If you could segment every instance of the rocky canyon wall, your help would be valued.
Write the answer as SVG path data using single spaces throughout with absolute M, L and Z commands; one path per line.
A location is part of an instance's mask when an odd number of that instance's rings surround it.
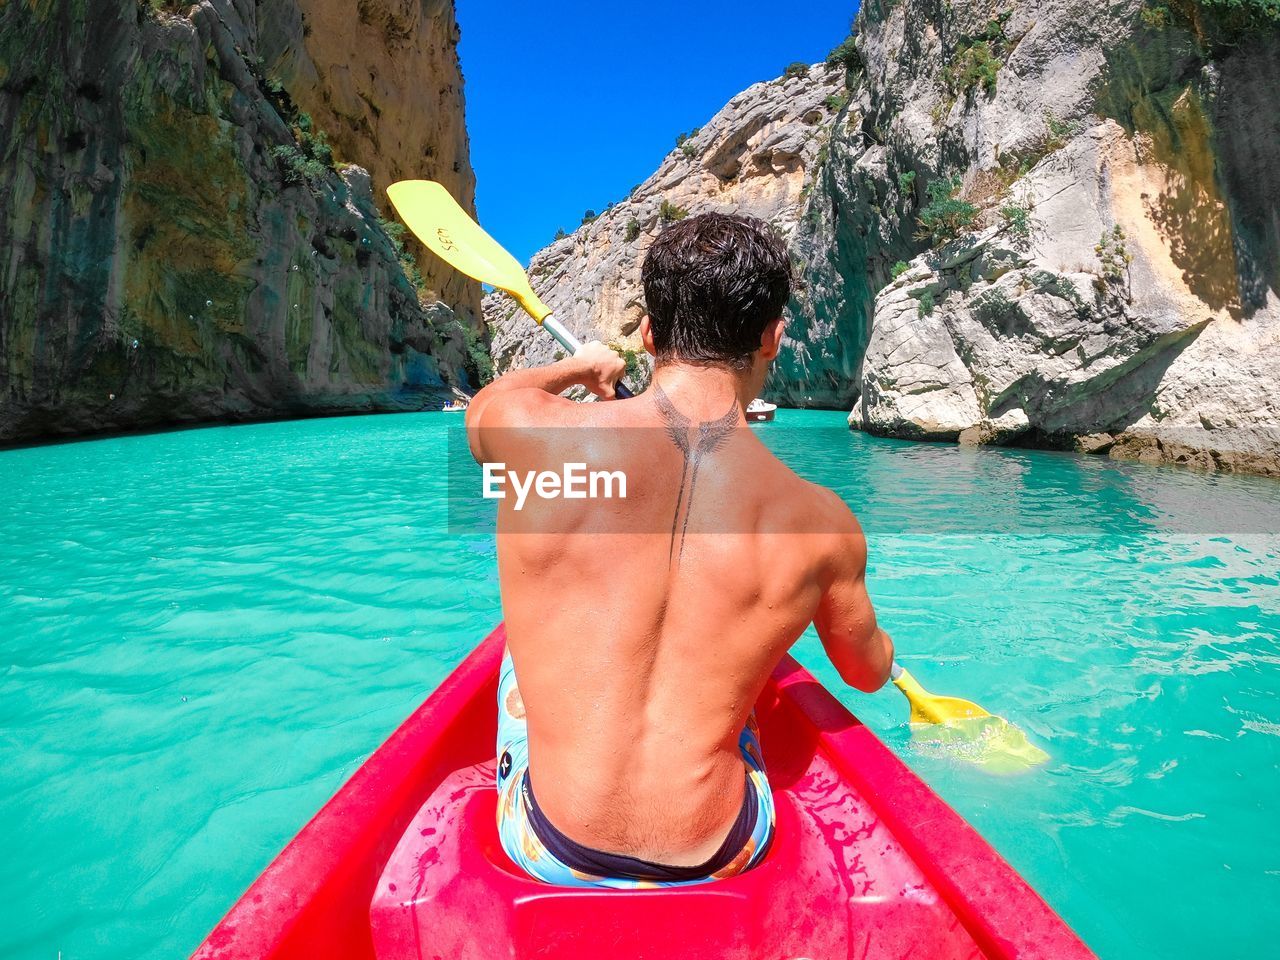
M 533 256 L 530 268 L 536 289 L 560 320 L 585 339 L 600 339 L 626 351 L 643 353 L 636 330 L 644 311 L 639 271 L 649 242 L 670 221 L 712 210 L 745 214 L 770 222 L 790 241 L 801 273 L 800 251 L 809 246 L 800 221 L 825 155 L 830 129 L 844 101 L 844 72 L 817 65 L 745 90 L 668 154 L 655 173 L 635 188 L 630 195 Z M 802 293 L 788 307 L 797 320 L 773 386 L 776 395 L 797 404 L 844 405 L 851 400 L 855 365 L 845 347 L 858 342 L 857 330 L 844 331 L 819 300 L 817 317 Z M 559 350 L 549 338 L 530 334 L 529 322 L 511 299 L 500 293 L 485 298 L 484 311 L 492 336 L 492 352 L 497 370 L 548 362 Z
M 744 90 L 625 200 L 535 256 L 531 272 L 550 304 L 579 333 L 638 350 L 632 331 L 644 309 L 637 271 L 646 244 L 667 218 L 714 209 L 758 215 L 778 226 L 789 240 L 803 283 L 788 307 L 787 341 L 765 396 L 788 405 L 851 408 L 850 425 L 881 435 L 917 439 L 1059 447 L 1206 467 L 1280 473 L 1280 115 L 1270 105 L 1280 90 L 1280 19 L 1265 1 L 1125 0 L 1102 6 L 1087 0 L 867 0 L 832 64 Z M 555 347 L 528 334 L 510 301 L 495 295 L 484 303 L 499 367 L 549 360 Z
M 1280 408 L 1273 389 L 1280 371 L 1280 124 L 1265 104 L 1280 88 L 1280 33 L 1273 18 L 1213 18 L 1223 5 L 1135 0 L 1106 6 L 1072 0 L 1002 3 L 901 0 L 865 4 L 858 46 L 866 69 L 850 111 L 859 133 L 832 145 L 831 197 L 836 206 L 874 195 L 901 248 L 914 241 L 917 254 L 891 270 L 888 255 L 868 265 L 878 285 L 853 425 L 887 436 L 1065 447 L 1214 468 L 1280 472 Z M 949 212 L 955 221 L 922 238 L 931 214 Z
M 418 409 L 466 383 L 466 325 L 479 308 L 478 290 L 424 260 L 424 277 L 378 217 L 386 181 L 409 172 L 441 178 L 469 205 L 472 194 L 452 3 L 435 0 L 371 0 L 354 5 L 328 0 L 203 0 L 194 4 L 139 0 L 36 0 L 0 5 L 0 442 L 215 419 L 247 419 L 367 410 Z

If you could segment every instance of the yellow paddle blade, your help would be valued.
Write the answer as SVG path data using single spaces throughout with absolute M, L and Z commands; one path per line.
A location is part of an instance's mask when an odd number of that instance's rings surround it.
M 392 204 L 404 223 L 432 252 L 465 275 L 510 293 L 539 324 L 551 311 L 534 293 L 523 268 L 505 249 L 488 235 L 456 201 L 441 183 L 425 180 L 407 180 L 392 184 L 387 191 Z
M 950 760 L 959 760 L 979 766 L 990 773 L 1007 775 L 1022 773 L 1047 761 L 1050 755 L 1030 742 L 1019 728 L 1000 717 L 988 715 L 981 717 L 955 720 L 939 724 L 911 724 L 912 745 L 923 753 Z
M 987 717 L 991 715 L 978 705 L 962 699 L 931 694 L 920 685 L 911 674 L 904 669 L 893 682 L 907 698 L 911 706 L 910 722 L 916 723 L 934 724 L 969 718 Z
M 994 716 L 976 704 L 959 698 L 940 696 L 929 693 L 904 669 L 892 681 L 907 698 L 911 706 L 912 741 L 931 752 L 977 764 L 994 773 L 1012 773 L 1021 772 L 1047 761 L 1050 755 L 1028 741 L 1022 730 L 1000 717 Z

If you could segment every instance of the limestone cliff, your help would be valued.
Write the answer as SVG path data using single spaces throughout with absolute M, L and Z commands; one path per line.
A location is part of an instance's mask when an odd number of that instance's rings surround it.
M 268 72 L 279 79 L 332 142 L 337 159 L 357 163 L 369 171 L 380 208 L 388 185 L 400 179 L 423 178 L 441 181 L 468 210 L 474 207 L 475 181 L 470 165 L 460 72 L 456 48 L 459 38 L 453 0 L 362 0 L 355 4 L 333 0 L 296 0 L 260 5 L 258 50 Z M 436 258 L 419 249 L 417 260 L 429 290 L 446 303 L 465 306 L 470 315 L 479 316 L 480 288 Z
M 582 338 L 601 339 L 625 350 L 642 351 L 636 329 L 644 310 L 639 274 L 646 246 L 667 221 L 716 209 L 749 214 L 772 223 L 799 249 L 800 220 L 835 117 L 843 100 L 844 73 L 819 65 L 786 77 L 755 85 L 740 94 L 695 133 L 682 141 L 631 195 L 535 255 L 529 268 L 540 295 L 561 319 Z M 793 402 L 844 402 L 853 396 L 848 391 L 854 369 L 844 353 L 845 338 L 825 316 L 816 324 L 800 321 L 804 331 L 777 382 L 777 396 Z M 558 349 L 549 338 L 530 334 L 529 322 L 506 295 L 494 294 L 485 298 L 484 311 L 492 336 L 492 351 L 497 370 L 548 362 Z M 789 308 L 797 317 L 805 315 L 802 295 Z M 808 362 L 810 352 L 822 353 L 820 365 Z
M 1077 0 L 1002 3 L 903 0 L 865 5 L 858 44 L 866 71 L 850 109 L 858 132 L 833 142 L 827 185 L 834 205 L 859 205 L 874 194 L 885 216 L 862 216 L 901 250 L 913 244 L 922 253 L 887 276 L 888 255 L 869 265 L 879 287 L 853 424 L 888 436 L 1065 446 L 1211 467 L 1280 472 L 1280 404 L 1274 394 L 1280 363 L 1280 119 L 1267 105 L 1280 88 L 1280 33 L 1271 17 L 1214 17 L 1226 5 L 1142 0 L 1099 6 Z
M 785 404 L 852 407 L 851 425 L 891 437 L 1067 447 L 1216 468 L 1280 472 L 1280 115 L 1272 104 L 1280 87 L 1280 17 L 1270 0 L 924 0 L 865 0 L 852 37 L 832 53 L 839 68 L 754 86 L 737 97 L 625 201 L 533 258 L 533 274 L 558 314 L 580 333 L 635 347 L 626 336 L 644 310 L 635 272 L 646 242 L 661 225 L 661 200 L 691 211 L 726 209 L 763 216 L 784 229 L 805 282 L 788 308 L 788 340 L 765 395 Z M 491 296 L 484 305 L 499 365 L 546 361 L 554 348 L 528 332 L 506 299 Z
M 420 285 L 441 300 L 420 299 L 414 269 L 380 222 L 374 187 L 403 170 L 423 170 L 415 155 L 432 154 L 440 166 L 432 170 L 469 201 L 471 192 L 451 3 L 422 0 L 345 5 L 321 0 L 206 0 L 193 4 L 140 0 L 37 0 L 0 7 L 0 441 L 212 419 L 246 419 L 345 411 L 419 408 L 465 380 L 465 320 L 479 293 L 452 280 Z M 419 57 L 393 68 L 402 43 L 421 48 Z M 373 165 L 375 179 L 355 165 L 356 159 Z

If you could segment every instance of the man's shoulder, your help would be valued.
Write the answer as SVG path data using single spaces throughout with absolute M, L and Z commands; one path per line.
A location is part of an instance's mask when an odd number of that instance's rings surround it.
M 837 537 L 845 537 L 853 535 L 861 535 L 861 530 L 851 508 L 836 492 L 825 486 L 802 479 L 797 478 L 806 490 L 807 496 L 807 508 L 814 523 L 816 532 L 825 532 Z
M 797 474 L 787 465 L 770 454 L 768 466 L 761 464 L 754 472 L 755 485 L 765 494 L 767 510 L 777 518 L 779 528 L 814 534 L 846 534 L 858 531 L 857 523 L 850 508 L 838 494 L 824 486 L 807 480 Z
M 494 397 L 485 413 L 485 427 L 521 429 L 574 425 L 577 409 L 580 405 L 561 396 L 550 394 L 537 388 L 528 388 L 507 391 Z
M 537 451 L 546 451 L 549 442 L 558 432 L 557 427 L 571 426 L 572 409 L 578 405 L 564 398 L 531 388 L 507 390 L 498 393 L 488 400 L 479 416 L 469 418 L 467 424 L 473 452 L 478 459 L 486 461 L 506 461 L 513 457 L 541 456 Z

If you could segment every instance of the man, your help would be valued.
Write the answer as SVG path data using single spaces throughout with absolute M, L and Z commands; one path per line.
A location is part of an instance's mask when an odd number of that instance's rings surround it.
M 792 273 L 785 245 L 759 220 L 707 213 L 671 225 L 652 243 L 642 268 L 647 309 L 639 331 L 656 364 L 650 389 L 632 400 L 578 404 L 558 395 L 576 385 L 610 401 L 624 363 L 599 342 L 547 367 L 513 371 L 481 391 L 470 405 L 466 423 L 474 456 L 518 473 L 581 463 L 626 475 L 626 499 L 528 499 L 519 511 L 509 496 L 499 508 L 498 563 L 509 647 L 499 690 L 499 825 L 505 850 L 527 873 L 551 883 L 625 888 L 702 882 L 744 871 L 765 855 L 773 830 L 773 804 L 752 717 L 753 704 L 776 663 L 812 621 L 842 679 L 862 691 L 876 691 L 889 676 L 893 643 L 878 626 L 864 584 L 866 541 L 849 509 L 834 493 L 797 478 L 746 427 L 745 408 L 761 389 L 781 342 Z

